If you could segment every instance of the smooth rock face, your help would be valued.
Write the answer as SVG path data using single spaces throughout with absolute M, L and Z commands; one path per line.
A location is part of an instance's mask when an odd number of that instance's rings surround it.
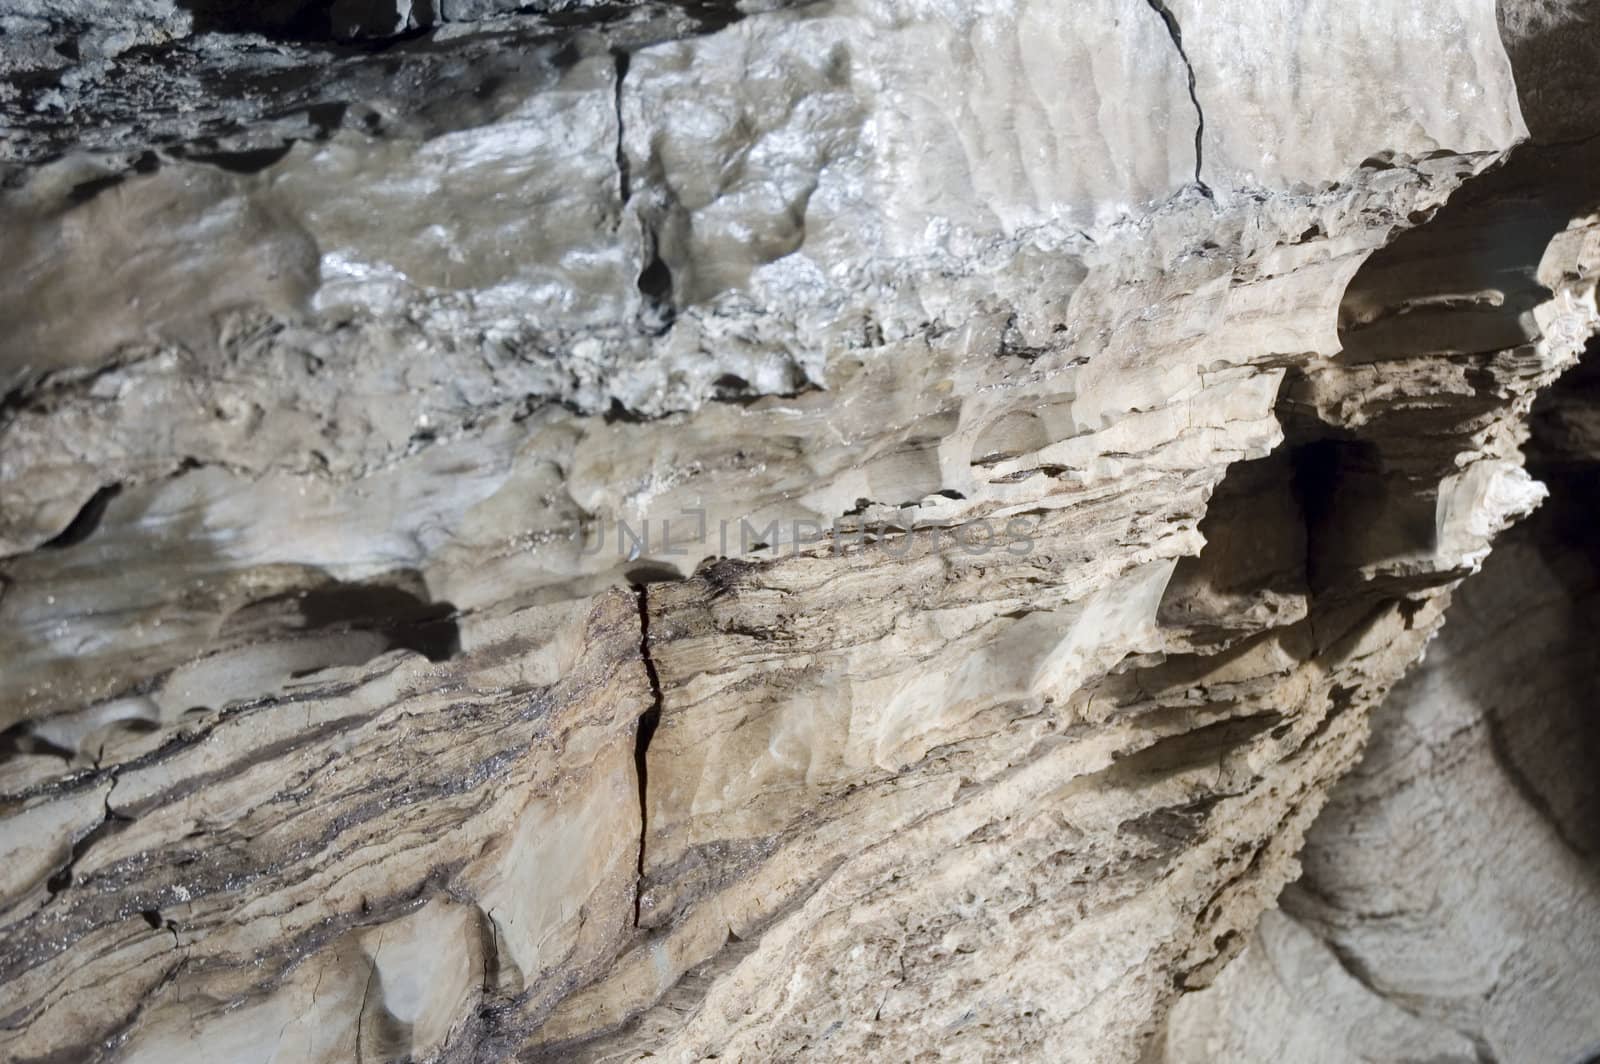
M 1469 1024 L 1448 988 L 1420 1019 L 1404 989 L 1347 1004 L 1327 950 L 1408 957 L 1395 988 L 1455 954 L 1414 954 L 1330 899 L 1315 928 L 1292 902 L 1228 968 L 1277 897 L 1330 790 L 1359 760 L 1374 708 L 1425 649 L 1457 584 L 1486 563 L 1493 538 L 1546 495 L 1522 465 L 1528 411 L 1597 326 L 1591 150 L 1515 56 L 1566 55 L 1526 28 L 1562 25 L 1556 14 L 1456 0 L 1441 5 L 1008 0 L 991 3 L 69 3 L 29 0 L 0 13 L 6 172 L 0 223 L 17 261 L 0 279 L 0 979 L 6 1060 L 803 1060 L 1215 1060 L 1315 1046 L 1326 1060 L 1566 1050 L 1585 1030 L 1525 1020 L 1518 1004 L 1582 953 L 1534 949 Z M 1276 996 L 1276 1020 L 1235 1004 L 1272 948 L 1330 991 Z M 1593 905 L 1550 863 L 1532 922 L 1595 929 Z M 1534 938 L 1521 901 L 1472 895 L 1471 929 Z M 1385 796 L 1409 787 L 1405 755 L 1386 732 L 1367 771 Z M 1546 796 L 1551 823 L 1581 821 L 1591 795 Z M 1589 431 L 1581 397 L 1545 415 L 1574 439 Z M 1318 1034 L 1344 1014 L 1374 1017 L 1357 1045 Z M 1476 831 L 1511 830 L 1492 794 Z M 1507 749 L 1536 760 L 1548 745 L 1536 730 Z M 1425 835 L 1426 807 L 1384 822 Z

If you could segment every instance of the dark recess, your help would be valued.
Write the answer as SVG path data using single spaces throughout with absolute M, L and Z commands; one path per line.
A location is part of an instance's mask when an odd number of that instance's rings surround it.
M 102 487 L 94 493 L 62 531 L 41 545 L 41 549 L 61 549 L 79 544 L 88 539 L 99 526 L 111 500 L 122 491 L 121 483 Z

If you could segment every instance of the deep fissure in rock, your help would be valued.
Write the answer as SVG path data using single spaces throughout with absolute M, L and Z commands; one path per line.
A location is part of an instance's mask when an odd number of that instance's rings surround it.
M 1194 184 L 1209 197 L 1211 191 L 1202 178 L 1203 146 L 1205 123 L 1204 113 L 1198 96 L 1196 75 L 1183 44 L 1181 27 L 1172 11 L 1162 0 L 1146 0 L 1151 9 L 1160 17 L 1185 68 L 1188 93 L 1195 113 L 1196 127 L 1194 135 L 1195 164 L 1194 169 Z
M 651 652 L 648 584 L 642 582 L 633 584 L 639 619 L 639 654 L 649 682 L 651 704 L 639 718 L 636 726 L 634 758 L 638 790 L 640 829 L 634 911 L 634 926 L 639 926 L 645 888 L 645 860 L 649 827 L 648 798 L 648 753 L 650 744 L 660 722 L 663 705 L 662 684 Z

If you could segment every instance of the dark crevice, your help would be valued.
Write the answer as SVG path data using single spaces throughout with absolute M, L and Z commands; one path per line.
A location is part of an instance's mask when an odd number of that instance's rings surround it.
M 1313 599 L 1342 586 L 1363 567 L 1378 564 L 1412 546 L 1421 548 L 1432 531 L 1412 528 L 1414 515 L 1406 508 L 1410 495 L 1396 493 L 1385 477 L 1383 451 L 1379 444 L 1315 419 L 1286 398 L 1298 386 L 1299 374 L 1287 374 L 1276 409 L 1285 434 L 1283 446 L 1290 468 L 1290 488 L 1304 524 L 1305 578 Z
M 190 12 L 196 32 L 231 34 L 257 34 L 277 41 L 307 43 L 379 43 L 416 36 L 428 28 L 419 21 L 433 22 L 432 15 L 405 14 L 395 0 L 259 0 L 253 3 L 241 3 L 236 0 L 180 0 L 179 7 Z M 426 9 L 433 5 L 416 5 Z
M 803 373 L 791 372 L 792 386 L 786 389 L 758 390 L 735 374 L 722 374 L 713 385 L 712 401 L 743 407 L 752 405 L 763 399 L 792 400 L 808 392 L 821 390 L 819 386 L 803 378 Z
M 682 572 L 671 563 L 651 561 L 633 565 L 627 571 L 626 577 L 630 585 L 637 587 L 648 584 L 681 581 L 685 578 Z
M 311 104 L 303 108 L 303 113 L 310 124 L 315 127 L 317 139 L 326 139 L 342 127 L 346 115 L 350 109 L 347 103 L 340 101 L 333 101 Z M 375 131 L 374 114 L 368 113 L 365 117 L 364 124 L 369 132 Z M 376 121 L 381 125 L 381 118 Z
M 1162 0 L 1147 0 L 1148 5 L 1162 20 L 1186 70 L 1188 92 L 1196 114 L 1196 127 L 1194 137 L 1195 162 L 1194 171 L 1194 183 L 1206 196 L 1211 197 L 1211 191 L 1202 178 L 1204 115 L 1198 96 L 1195 72 L 1183 45 L 1181 28 L 1174 15 Z
M 654 335 L 661 335 L 671 327 L 676 317 L 672 271 L 660 253 L 659 236 L 651 216 L 654 212 L 636 211 L 641 233 L 641 259 L 644 264 L 635 281 L 642 299 L 638 314 L 639 327 Z M 615 65 L 613 104 L 616 124 L 615 162 L 618 178 L 619 212 L 618 225 L 625 216 L 634 192 L 631 168 L 625 145 L 625 126 L 623 110 L 623 88 L 630 64 L 629 52 L 618 48 L 611 51 Z
M 709 401 L 745 407 L 765 399 L 792 400 L 809 393 L 825 390 L 823 385 L 807 378 L 800 368 L 790 368 L 790 387 L 781 389 L 768 386 L 758 389 L 735 374 L 723 374 L 713 383 Z M 599 414 L 605 424 L 646 424 L 679 415 L 682 411 L 676 408 L 654 411 L 642 411 L 631 408 L 618 398 L 612 397 L 607 408 Z M 569 400 L 539 399 L 535 401 L 526 401 L 514 420 L 523 421 L 535 411 L 547 405 L 559 407 L 580 417 L 594 416 L 595 410 Z
M 650 636 L 648 590 L 648 583 L 634 583 L 633 587 L 639 614 L 640 638 L 639 647 L 641 659 L 647 676 L 651 695 L 651 704 L 639 718 L 636 732 L 635 757 L 641 827 L 639 843 L 634 921 L 635 928 L 640 925 L 645 879 L 645 851 L 648 829 L 647 782 L 647 754 L 649 745 L 659 724 L 663 703 L 662 688 L 658 672 L 650 651 Z
M 215 166 L 231 173 L 252 174 L 266 169 L 286 157 L 292 149 L 294 142 L 287 141 L 277 146 L 229 152 L 195 153 L 186 157 L 193 161 Z
M 1159 624 L 1198 647 L 1221 653 L 1226 645 L 1260 630 L 1292 624 L 1300 615 L 1296 604 L 1310 605 L 1306 570 L 1308 521 L 1294 489 L 1297 471 L 1292 445 L 1280 447 L 1262 458 L 1232 463 L 1215 487 L 1197 528 L 1206 541 L 1199 554 L 1180 559 L 1164 593 L 1157 614 Z M 1215 661 L 1202 656 L 1203 668 L 1215 668 Z
M 179 0 L 177 7 L 190 13 L 195 33 L 256 34 L 272 40 L 303 42 L 330 41 L 333 37 L 333 18 L 334 0 L 261 0 L 255 3 L 240 3 L 235 0 Z
M 623 86 L 630 62 L 629 53 L 624 50 L 617 49 L 612 52 L 615 66 L 614 104 L 617 132 L 615 153 L 619 187 L 619 205 L 625 208 L 631 196 L 630 179 L 630 169 L 624 145 Z
M 104 798 L 104 810 L 101 822 L 74 842 L 67 861 L 61 869 L 47 879 L 46 886 L 52 899 L 73 884 L 76 867 L 84 855 L 96 842 L 105 837 L 120 832 L 135 819 L 113 810 L 110 803 L 111 795 L 115 789 L 119 769 L 110 769 L 109 774 L 111 785 Z
M 665 332 L 675 322 L 676 312 L 673 296 L 673 280 L 671 271 L 660 254 L 655 237 L 652 233 L 648 239 L 650 247 L 649 259 L 637 278 L 637 287 L 643 299 L 640 314 L 641 323 L 647 330 L 657 335 Z
M 735 402 L 747 398 L 750 394 L 750 384 L 745 378 L 733 373 L 723 373 L 713 382 L 714 398 L 719 401 L 730 401 Z
M 60 533 L 40 545 L 40 549 L 61 549 L 79 544 L 87 540 L 99 526 L 111 500 L 119 494 L 122 489 L 120 482 L 99 488 L 84 504 L 76 515 Z
M 628 408 L 620 399 L 613 397 L 609 407 L 602 416 L 604 423 L 608 425 L 620 423 L 629 424 L 641 424 L 650 419 Z
M 35 722 L 30 720 L 16 723 L 0 732 L 0 763 L 18 756 L 56 756 L 70 761 L 77 754 L 76 750 L 61 746 L 45 737 L 34 733 Z
M 69 201 L 75 205 L 85 203 L 104 191 L 122 184 L 125 180 L 125 175 L 119 174 L 109 175 L 82 181 L 72 187 L 68 195 Z
M 1327 536 L 1333 516 L 1333 503 L 1340 476 L 1341 458 L 1339 441 L 1331 439 L 1314 439 L 1300 444 L 1288 439 L 1293 493 L 1302 511 L 1305 531 L 1306 578 L 1309 589 L 1325 588 L 1327 582 L 1326 562 Z

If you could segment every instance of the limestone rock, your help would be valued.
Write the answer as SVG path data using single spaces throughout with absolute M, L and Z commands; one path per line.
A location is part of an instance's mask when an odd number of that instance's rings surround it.
M 1337 788 L 1307 840 L 1304 877 L 1285 891 L 1282 911 L 1263 920 L 1240 959 L 1208 990 L 1178 1002 L 1165 1040 L 1170 1061 L 1530 1060 L 1585 1061 L 1600 1050 L 1599 982 L 1593 961 L 1600 949 L 1596 816 L 1593 624 L 1597 584 L 1593 542 L 1594 456 L 1551 448 L 1546 436 L 1536 454 L 1553 496 L 1530 521 L 1512 531 L 1456 596 L 1441 636 L 1375 715 L 1372 740 L 1362 762 Z M 1563 408 L 1594 401 L 1590 373 L 1552 395 Z
M 1456 585 L 1483 565 L 1494 536 L 1544 498 L 1521 455 L 1534 397 L 1574 362 L 1597 321 L 1587 141 L 1524 150 L 1522 42 L 1483 0 L 1435 5 L 1022 0 L 777 3 L 103 4 L 27 0 L 4 14 L 6 176 L 0 219 L 17 264 L 0 279 L 0 810 L 3 1054 L 13 1060 L 1142 1060 L 1190 1029 L 1173 1002 L 1217 978 L 1300 867 L 1296 854 L 1335 783 L 1359 761 L 1373 709 L 1424 650 Z M 1432 1045 L 1433 1032 L 1386 1008 L 1396 1045 Z M 1333 979 L 1296 924 L 1263 924 Z

